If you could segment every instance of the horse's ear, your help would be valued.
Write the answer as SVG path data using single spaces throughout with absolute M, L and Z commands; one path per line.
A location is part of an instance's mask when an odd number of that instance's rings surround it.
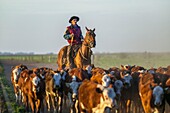
M 95 27 L 93 30 L 94 33 L 95 29 Z
M 86 27 L 84 28 L 88 31 L 90 30 Z

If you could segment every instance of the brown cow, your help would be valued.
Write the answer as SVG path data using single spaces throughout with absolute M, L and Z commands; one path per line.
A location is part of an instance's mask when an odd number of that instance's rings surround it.
M 160 84 L 158 80 L 157 82 L 157 76 L 154 75 L 147 72 L 140 75 L 141 79 L 140 77 L 139 88 L 139 92 L 142 103 L 143 108 L 146 113 L 150 113 L 155 112 L 164 113 L 165 107 L 165 103 L 164 92 L 163 88 Z
M 29 73 L 29 76 L 26 80 L 25 78 L 25 82 L 23 86 L 23 96 L 25 97 L 23 97 L 26 103 L 26 105 L 30 105 L 31 108 L 33 113 L 36 113 L 34 112 L 38 113 L 40 112 L 41 102 L 42 98 L 43 98 L 40 91 L 41 87 L 40 86 L 40 80 L 39 76 L 38 76 L 33 72 L 36 72 L 37 74 L 38 70 L 39 69 L 32 69 L 35 71 L 30 71 L 33 73 Z M 28 106 L 26 106 L 27 108 L 28 111 Z
M 168 104 L 170 105 L 170 77 L 166 82 L 165 94 L 165 98 Z
M 21 65 L 18 65 L 12 68 L 11 75 L 11 81 L 13 85 L 14 90 L 16 98 L 16 102 L 20 102 L 21 100 L 20 96 L 21 98 L 21 96 L 18 85 L 18 81 L 20 77 L 20 73 L 24 70 L 28 68 L 24 65 L 20 64 Z
M 55 113 L 56 111 L 60 113 L 61 111 L 62 113 L 62 103 L 63 93 L 62 89 L 63 91 L 62 81 L 64 81 L 65 77 L 62 77 L 61 73 L 58 71 L 54 71 L 51 69 L 49 69 L 46 74 L 45 79 L 45 83 L 46 95 L 46 99 L 48 111 L 50 111 L 50 99 L 51 97 L 52 105 Z M 57 103 L 56 105 L 56 101 L 57 99 Z
M 123 86 L 121 94 L 121 101 L 122 105 L 121 103 L 122 106 L 121 106 L 125 113 L 126 111 L 127 113 L 130 112 L 130 107 L 133 95 L 132 97 L 132 95 L 133 91 L 132 93 L 132 86 L 133 84 L 132 83 L 133 79 L 130 73 L 130 71 L 126 70 L 120 70 L 120 74 L 122 82 L 123 82 Z
M 121 65 L 121 69 L 118 70 L 120 71 L 114 71 L 114 76 L 115 74 L 117 78 L 121 80 L 122 80 L 123 83 L 123 87 L 121 93 L 122 95 L 120 101 L 120 110 L 125 113 L 125 112 L 128 113 L 132 111 L 132 109 L 129 109 L 133 106 L 136 106 L 134 107 L 133 108 L 133 112 L 137 112 L 137 107 L 140 108 L 139 105 L 140 107 L 140 98 L 138 92 L 139 92 L 138 89 L 139 77 L 140 71 L 141 73 L 144 69 L 143 67 L 134 65 L 135 66 L 125 65 L 126 66 Z M 140 112 L 139 110 L 138 112 Z
M 90 81 L 92 81 L 99 84 L 103 85 L 105 87 L 109 87 L 111 82 L 111 78 L 110 74 L 106 74 L 109 73 L 108 70 L 106 70 L 102 68 L 96 67 L 98 68 L 93 68 L 92 71 L 92 78 L 91 76 Z
M 71 106 L 70 112 L 73 112 L 75 109 L 77 113 L 78 111 L 78 99 L 77 101 L 78 97 L 77 98 L 78 94 L 78 89 L 81 83 L 84 79 L 89 79 L 90 77 L 87 71 L 82 69 L 83 68 L 72 68 L 74 69 L 69 70 L 67 75 L 66 77 L 65 84 L 63 88 L 64 94 L 67 95 L 68 98 Z
M 69 76 L 76 76 L 77 78 L 77 82 L 81 82 L 85 79 L 90 79 L 90 77 L 86 71 L 81 68 L 74 68 L 68 71 Z
M 20 76 L 18 82 L 18 86 L 20 94 L 20 98 L 25 105 L 27 106 L 27 104 L 24 99 L 23 96 L 23 90 L 26 79 L 28 79 L 29 75 L 32 73 L 34 73 L 30 70 L 26 69 L 20 73 Z
M 132 103 L 131 101 L 131 107 L 133 107 L 133 112 L 138 113 L 139 112 L 143 112 L 141 100 L 139 94 L 139 85 L 138 87 L 140 78 L 140 73 L 142 73 L 146 71 L 147 70 L 143 67 L 139 66 L 133 66 L 130 71 L 131 71 L 132 80 L 131 83 L 132 84 L 131 87 L 131 93 L 128 94 L 131 94 L 131 99 Z
M 115 99 L 116 95 L 113 89 L 114 88 L 106 88 L 99 84 L 97 84 L 93 82 L 88 80 L 84 80 L 82 84 L 79 89 L 78 94 L 79 92 L 79 104 L 80 112 L 84 112 L 87 111 L 89 113 L 103 113 L 105 110 L 105 108 L 112 108 L 117 105 Z

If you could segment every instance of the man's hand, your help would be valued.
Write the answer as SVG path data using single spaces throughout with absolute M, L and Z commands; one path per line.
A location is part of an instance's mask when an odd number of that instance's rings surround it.
M 84 40 L 84 38 L 81 38 L 82 43 Z
M 72 32 L 70 35 L 71 38 L 75 36 L 74 35 Z

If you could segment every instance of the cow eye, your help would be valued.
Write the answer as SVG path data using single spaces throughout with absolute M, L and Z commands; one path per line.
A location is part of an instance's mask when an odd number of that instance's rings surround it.
M 105 96 L 105 99 L 108 100 L 108 96 Z

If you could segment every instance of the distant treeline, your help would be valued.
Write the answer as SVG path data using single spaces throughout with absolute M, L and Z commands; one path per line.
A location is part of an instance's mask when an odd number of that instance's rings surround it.
M 32 52 L 18 52 L 14 53 L 10 52 L 0 52 L 0 55 L 36 55 L 36 53 Z M 45 54 L 51 55 L 55 53 L 50 52 L 52 53 L 47 53 Z

